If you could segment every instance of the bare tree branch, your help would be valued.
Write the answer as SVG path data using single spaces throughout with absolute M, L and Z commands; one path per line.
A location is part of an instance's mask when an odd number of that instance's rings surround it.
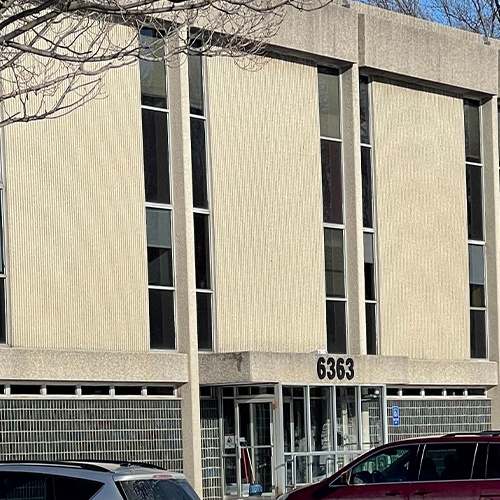
M 57 117 L 79 107 L 102 94 L 102 78 L 110 70 L 142 60 L 161 60 L 171 65 L 180 55 L 189 53 L 193 50 L 236 57 L 247 56 L 259 52 L 277 31 L 288 7 L 306 11 L 320 8 L 332 0 L 5 0 L 0 3 L 0 127 L 13 123 Z M 157 49 L 158 43 L 164 46 L 174 36 L 178 42 L 167 51 Z M 155 31 L 158 37 L 140 37 L 140 31 L 146 27 Z M 382 0 L 400 2 L 418 0 Z
M 481 34 L 487 37 L 500 38 L 500 0 L 360 0 L 365 3 L 412 16 L 437 22 L 457 28 Z

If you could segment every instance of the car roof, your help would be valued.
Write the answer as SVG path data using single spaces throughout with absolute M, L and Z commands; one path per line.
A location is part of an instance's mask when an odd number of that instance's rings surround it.
M 450 433 L 442 435 L 425 436 L 409 438 L 397 441 L 393 441 L 384 445 L 384 447 L 397 445 L 398 444 L 406 444 L 410 443 L 419 444 L 424 444 L 436 442 L 436 443 L 444 441 L 454 441 L 458 440 L 466 442 L 500 442 L 500 431 L 496 430 L 490 430 L 492 431 L 470 432 L 464 432 Z
M 117 461 L 98 461 L 74 460 L 54 461 L 32 460 L 18 460 L 14 461 L 0 461 L 0 468 L 5 467 L 19 466 L 26 467 L 53 467 L 60 470 L 66 468 L 77 470 L 85 470 L 94 472 L 109 473 L 120 476 L 141 476 L 160 475 L 166 479 L 183 479 L 186 477 L 181 473 L 169 471 L 154 465 L 139 462 Z

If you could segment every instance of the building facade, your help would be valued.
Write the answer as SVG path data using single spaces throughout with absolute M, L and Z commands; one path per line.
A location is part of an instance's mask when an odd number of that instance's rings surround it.
M 191 55 L 181 64 L 144 63 L 115 70 L 104 77 L 106 98 L 95 100 L 63 118 L 8 126 L 2 132 L 1 204 L 2 232 L 0 367 L 0 459 L 118 459 L 154 462 L 185 473 L 205 499 L 245 497 L 256 483 L 271 497 L 335 471 L 365 450 L 383 442 L 416 435 L 484 430 L 500 426 L 500 394 L 498 390 L 500 221 L 499 172 L 499 42 L 358 4 L 338 4 L 310 13 L 290 12 L 265 55 L 252 57 L 253 72 L 229 58 Z

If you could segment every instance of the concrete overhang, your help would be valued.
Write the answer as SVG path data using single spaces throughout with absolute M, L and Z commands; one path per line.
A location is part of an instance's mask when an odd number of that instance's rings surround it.
M 347 63 L 356 63 L 358 56 L 358 19 L 356 11 L 343 7 L 335 3 L 331 3 L 320 9 L 306 12 L 290 8 L 287 13 L 277 32 L 270 41 L 269 49 L 278 48 L 280 52 L 287 52 L 310 59 L 336 61 L 341 66 Z
M 356 9 L 359 13 L 359 65 L 375 71 L 423 82 L 428 81 L 430 86 L 443 86 L 486 95 L 496 95 L 498 87 L 498 47 L 485 43 L 482 36 L 424 21 L 383 11 L 379 9 L 371 9 L 356 5 Z
M 433 89 L 457 92 L 466 96 L 484 97 L 498 94 L 499 84 L 499 43 L 495 40 L 488 40 L 477 34 L 354 2 L 346 2 L 342 6 L 340 0 L 335 0 L 323 8 L 307 12 L 289 9 L 277 32 L 270 41 L 269 49 L 313 60 L 320 64 L 335 64 L 341 68 L 356 64 L 367 73 L 428 86 Z
M 187 354 L 159 352 L 130 352 L 42 350 L 11 348 L 0 348 L 0 380 L 17 381 L 64 381 L 87 382 L 123 382 L 168 383 L 178 385 L 185 384 L 188 380 Z
M 333 355 L 313 353 L 298 354 L 265 352 L 236 352 L 220 354 L 206 353 L 199 355 L 200 384 L 207 385 L 270 383 L 303 384 L 334 384 L 338 385 L 369 384 L 408 385 L 427 386 L 431 385 L 470 386 L 492 387 L 498 384 L 498 367 L 496 362 L 469 360 L 425 360 L 391 356 L 361 356 Z M 324 357 L 327 371 L 329 357 L 333 358 L 336 364 L 339 357 L 344 360 L 344 368 L 348 358 L 352 358 L 354 375 L 349 381 L 345 375 L 341 381 L 338 376 L 319 378 L 317 368 L 319 357 Z

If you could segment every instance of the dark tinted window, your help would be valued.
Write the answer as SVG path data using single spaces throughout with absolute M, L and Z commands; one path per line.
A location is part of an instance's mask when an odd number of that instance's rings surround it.
M 420 466 L 418 478 L 419 481 L 425 481 L 450 480 L 448 481 L 470 479 L 472 476 L 472 469 L 476 447 L 476 443 L 448 443 L 444 444 L 438 444 L 426 445 Z
M 210 273 L 209 232 L 209 216 L 205 214 L 194 213 L 194 227 L 195 249 L 196 288 L 201 289 L 209 289 L 211 280 Z
M 189 55 L 188 58 L 189 91 L 190 109 L 190 113 L 203 116 L 204 112 L 203 100 L 203 82 L 202 61 L 202 57 L 198 55 Z
M 66 385 L 47 385 L 46 387 L 46 391 L 48 395 L 75 395 L 76 386 Z
M 205 121 L 200 119 L 191 118 L 190 124 L 191 130 L 191 150 L 192 172 L 193 200 L 193 206 L 197 208 L 208 208 L 207 177 L 206 152 L 205 135 Z
M 22 385 L 15 384 L 11 384 L 10 389 L 11 394 L 33 394 L 40 395 L 40 387 L 39 385 L 35 385 L 21 384 Z
M 344 259 L 343 236 L 343 231 L 340 229 L 324 228 L 325 259 L 325 273 L 326 293 L 327 297 L 345 297 L 344 270 Z
M 360 137 L 361 143 L 370 144 L 370 140 L 369 105 L 369 81 L 367 77 L 361 76 L 359 84 L 360 108 Z
M 174 303 L 174 292 L 170 290 L 149 289 L 149 306 L 150 328 L 150 347 L 161 349 L 175 349 Z
M 480 110 L 478 102 L 474 101 L 464 100 L 464 107 L 465 137 L 466 160 L 475 163 L 481 163 L 480 123 Z
M 376 326 L 376 303 L 365 303 L 366 325 L 366 334 L 367 350 L 367 354 L 377 354 L 377 349 Z
M 0 475 L 0 499 L 37 500 L 53 500 L 49 492 L 49 485 L 50 477 L 40 474 L 9 472 L 2 472 Z
M 346 313 L 345 308 L 347 304 L 343 301 L 336 301 L 326 300 L 327 344 L 328 353 L 346 353 L 347 346 L 346 331 Z
M 90 500 L 102 487 L 104 483 L 77 478 L 73 478 L 58 476 L 54 476 L 54 494 L 55 500 Z
M 341 143 L 325 140 L 321 140 L 322 185 L 323 197 L 323 214 L 325 222 L 336 223 L 342 224 L 343 220 L 342 176 L 341 159 Z
M 371 157 L 371 149 L 367 147 L 362 147 L 361 150 L 362 183 L 362 197 L 363 219 L 363 227 L 373 227 L 373 215 L 372 192 L 372 180 Z
M 164 41 L 161 34 L 155 30 L 149 29 L 143 29 L 140 36 L 141 50 L 141 56 L 144 60 L 140 60 L 141 94 L 141 98 L 142 104 L 157 107 L 167 108 L 167 86 L 165 65 L 163 61 L 165 49 Z
M 483 218 L 482 195 L 482 168 L 474 165 L 466 165 L 466 184 L 468 235 L 469 239 L 478 240 L 483 240 Z
M 373 233 L 363 233 L 364 251 L 364 266 L 365 288 L 365 300 L 375 300 L 375 275 L 374 256 Z
M 114 390 L 116 396 L 122 396 L 135 395 L 140 396 L 142 393 L 142 387 L 140 386 L 115 386 Z
M 471 358 L 479 358 L 483 359 L 486 358 L 486 312 L 483 310 L 478 310 L 470 309 L 470 316 L 471 350 Z
M 335 138 L 340 138 L 340 105 L 339 82 L 339 77 L 335 70 L 328 68 L 318 68 L 318 83 L 319 103 L 320 125 L 320 135 L 324 137 Z
M 485 307 L 485 294 L 484 249 L 483 245 L 473 245 L 469 244 L 468 248 L 469 252 L 469 276 L 470 298 L 470 307 Z
M 402 482 L 412 480 L 413 470 L 417 446 L 415 445 L 390 448 L 370 456 L 354 467 L 351 472 L 350 482 L 355 485 L 360 484 L 382 483 L 393 482 Z
M 146 212 L 148 267 L 148 277 L 150 285 L 173 286 L 172 244 L 171 233 L 171 212 L 166 210 L 147 208 Z
M 494 443 L 490 443 L 488 447 L 487 461 L 486 472 L 486 478 L 500 478 L 500 444 Z
M 486 460 L 488 448 L 488 443 L 478 443 L 478 444 L 474 461 L 473 472 L 472 479 L 484 479 L 486 470 Z M 471 390 L 469 388 L 469 396 L 475 394 L 471 394 Z
M 209 293 L 197 292 L 196 296 L 197 298 L 197 323 L 198 345 L 198 350 L 212 350 L 212 294 Z
M 160 111 L 156 111 L 143 108 L 142 113 L 143 145 L 144 171 L 145 173 L 145 189 L 146 201 L 161 203 L 170 203 L 169 166 L 168 139 L 168 122 L 167 113 Z
M 125 481 L 118 483 L 122 492 L 127 500 L 149 500 L 153 499 L 158 500 L 199 500 L 199 498 L 190 485 L 184 480 L 177 480 L 157 479 L 154 478 L 145 480 Z

